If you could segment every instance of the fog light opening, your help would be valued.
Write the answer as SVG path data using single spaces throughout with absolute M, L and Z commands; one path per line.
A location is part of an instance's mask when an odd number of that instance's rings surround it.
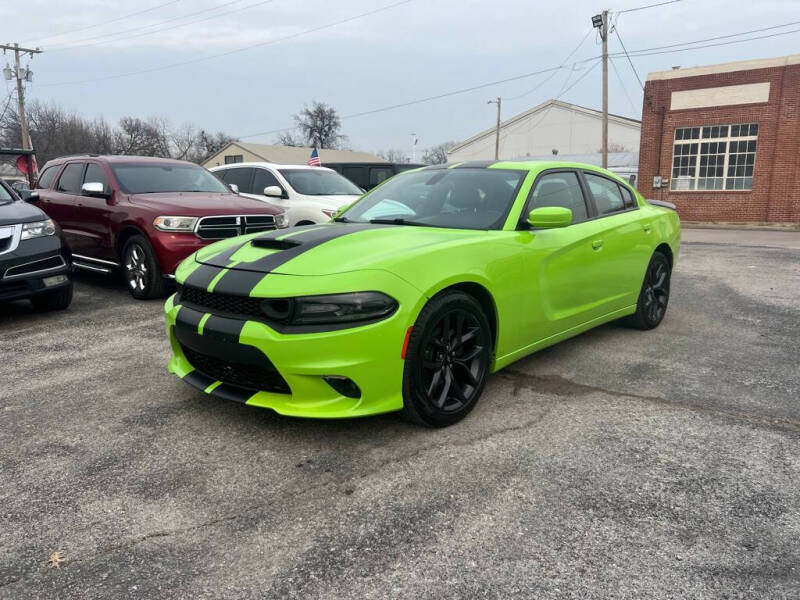
M 361 398 L 361 389 L 350 379 L 343 376 L 323 376 L 323 378 L 335 391 L 344 396 L 350 398 Z

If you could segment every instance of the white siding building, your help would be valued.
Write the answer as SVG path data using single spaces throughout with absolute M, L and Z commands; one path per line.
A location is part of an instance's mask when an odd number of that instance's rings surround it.
M 522 159 L 537 156 L 551 156 L 554 149 L 561 155 L 590 154 L 600 153 L 602 136 L 602 112 L 592 109 L 555 100 L 549 100 L 527 111 L 517 115 L 501 123 L 500 134 L 499 159 Z M 495 128 L 491 127 L 458 144 L 448 152 L 448 162 L 495 159 Z M 639 150 L 641 121 L 615 115 L 609 115 L 609 151 L 635 152 Z

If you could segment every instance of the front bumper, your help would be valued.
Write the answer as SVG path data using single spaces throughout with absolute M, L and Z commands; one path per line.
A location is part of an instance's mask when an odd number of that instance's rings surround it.
M 0 255 L 0 301 L 11 301 L 51 292 L 71 284 L 71 262 L 69 252 L 57 234 L 21 241 L 13 251 Z
M 405 336 L 423 302 L 421 292 L 385 270 L 314 277 L 267 275 L 259 288 L 269 284 L 270 296 L 306 295 L 311 290 L 318 294 L 354 291 L 380 290 L 398 300 L 399 309 L 387 319 L 363 326 L 317 333 L 281 334 L 262 322 L 224 317 L 207 313 L 176 303 L 176 294 L 166 302 L 166 327 L 173 353 L 167 369 L 194 387 L 214 396 L 274 410 L 283 415 L 322 418 L 345 418 L 390 412 L 403 408 L 402 383 L 404 363 L 401 354 Z M 268 381 L 273 368 L 276 376 L 274 390 L 283 380 L 288 388 L 285 392 L 257 390 L 237 379 L 237 366 L 260 366 Z M 347 378 L 357 385 L 361 393 L 356 399 L 342 395 L 325 380 L 324 376 Z M 215 378 L 191 363 L 187 355 L 199 351 L 215 360 L 214 372 L 223 378 Z

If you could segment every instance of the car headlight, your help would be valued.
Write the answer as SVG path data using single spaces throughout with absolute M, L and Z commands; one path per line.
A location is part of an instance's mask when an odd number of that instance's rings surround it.
M 153 224 L 156 229 L 167 232 L 193 232 L 198 219 L 197 217 L 177 216 L 159 216 L 154 219 Z
M 289 219 L 285 212 L 281 212 L 283 213 L 278 213 L 274 215 L 274 221 L 277 228 L 284 228 L 288 227 L 289 223 Z
M 261 304 L 261 309 L 269 320 L 292 326 L 330 325 L 354 323 L 378 320 L 390 316 L 398 307 L 397 301 L 383 293 L 372 291 L 325 295 L 307 296 L 285 299 L 265 299 Z
M 55 224 L 52 219 L 46 219 L 46 220 L 22 224 L 21 240 L 25 240 L 40 237 L 54 235 L 56 231 Z

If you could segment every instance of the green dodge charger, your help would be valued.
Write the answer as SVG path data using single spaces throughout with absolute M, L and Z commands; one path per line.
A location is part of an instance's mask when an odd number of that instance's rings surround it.
M 670 276 L 679 251 L 680 223 L 671 205 L 646 200 L 618 176 L 594 166 L 561 162 L 500 162 L 492 161 L 428 167 L 399 174 L 366 194 L 328 224 L 305 226 L 227 239 L 204 248 L 187 258 L 175 272 L 179 291 L 166 302 L 166 326 L 173 353 L 168 370 L 204 393 L 294 416 L 340 418 L 398 411 L 417 423 L 439 427 L 457 422 L 477 404 L 489 374 L 524 356 L 606 322 L 623 318 L 639 329 L 652 329 L 663 320 L 669 298 Z

